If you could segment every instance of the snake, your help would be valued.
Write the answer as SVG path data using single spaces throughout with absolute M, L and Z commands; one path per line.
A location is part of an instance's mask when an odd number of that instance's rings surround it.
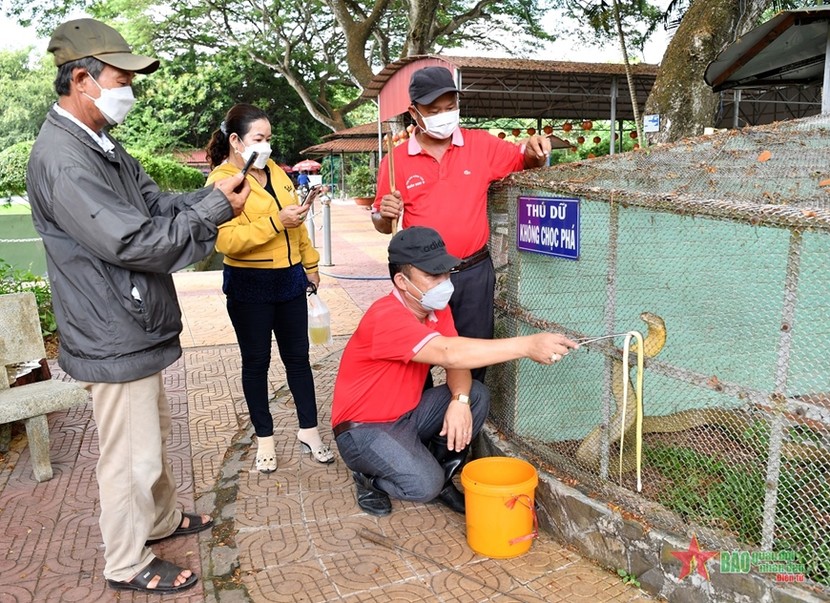
M 624 380 L 629 378 L 620 358 L 613 358 L 611 369 L 611 389 L 617 407 L 610 420 L 608 430 L 608 442 L 619 442 L 624 433 L 626 439 L 632 436 L 637 413 L 631 412 L 625 413 L 624 424 L 622 407 Z M 643 355 L 647 358 L 653 358 L 664 348 L 667 337 L 665 322 L 661 317 L 650 312 L 644 312 L 639 316 L 647 325 L 647 333 L 643 340 Z M 577 460 L 584 465 L 595 470 L 599 469 L 603 427 L 600 423 L 581 442 L 576 453 Z M 628 453 L 623 456 L 623 467 L 626 471 L 635 465 L 631 446 L 625 446 Z M 629 390 L 630 408 L 636 408 L 640 401 L 636 396 L 635 389 L 632 384 Z M 636 343 L 631 346 L 631 351 L 639 351 Z M 643 432 L 646 431 L 644 420 Z
M 688 409 L 668 415 L 653 415 L 643 417 L 642 433 L 672 433 L 691 429 L 705 425 L 712 425 L 725 428 L 730 435 L 740 438 L 754 424 L 748 415 L 722 408 Z M 636 467 L 635 446 L 635 413 L 630 411 L 623 416 L 622 408 L 624 380 L 629 379 L 629 408 L 636 408 L 641 401 L 637 399 L 635 389 L 630 381 L 627 368 L 619 358 L 612 358 L 611 377 L 611 388 L 616 408 L 610 420 L 608 430 L 608 442 L 624 441 L 624 449 L 622 467 L 623 472 L 631 471 Z M 658 355 L 666 345 L 667 333 L 664 319 L 652 312 L 643 312 L 640 316 L 647 326 L 647 333 L 643 340 L 643 355 L 649 359 Z M 577 460 L 587 468 L 599 470 L 603 425 L 599 424 L 581 442 L 576 453 Z M 812 460 L 830 464 L 830 453 L 828 449 L 785 440 L 782 444 L 782 455 L 786 458 L 796 460 Z M 635 343 L 630 349 L 635 352 L 637 347 Z

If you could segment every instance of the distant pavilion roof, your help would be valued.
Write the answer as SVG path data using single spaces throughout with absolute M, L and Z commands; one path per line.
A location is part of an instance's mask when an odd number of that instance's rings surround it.
M 379 147 L 377 136 L 371 136 L 344 138 L 334 138 L 302 150 L 300 154 L 304 156 L 320 156 L 332 154 L 349 153 L 370 153 L 377 152 Z M 378 124 L 370 124 L 376 129 Z M 332 136 L 336 136 L 335 132 Z

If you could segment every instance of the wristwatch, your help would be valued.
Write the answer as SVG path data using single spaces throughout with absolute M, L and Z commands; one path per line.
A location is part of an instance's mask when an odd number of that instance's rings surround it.
M 465 405 L 469 405 L 470 401 L 470 399 L 468 395 L 462 394 L 455 394 L 452 398 L 451 402 L 452 401 L 457 401 Z

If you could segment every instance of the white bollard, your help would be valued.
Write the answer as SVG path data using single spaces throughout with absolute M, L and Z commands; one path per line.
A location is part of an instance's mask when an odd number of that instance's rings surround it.
M 330 208 L 331 202 L 331 197 L 325 193 L 319 197 L 322 209 L 323 231 L 323 255 L 322 266 L 332 266 L 331 231 L 331 212 Z

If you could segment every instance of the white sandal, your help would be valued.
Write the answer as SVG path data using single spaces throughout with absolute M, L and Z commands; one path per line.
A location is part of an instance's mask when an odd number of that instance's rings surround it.
M 333 462 L 335 458 L 335 455 L 328 445 L 322 444 L 317 448 L 313 448 L 304 442 L 300 441 L 302 447 L 304 452 L 311 453 L 312 457 L 318 462 L 324 464 L 328 464 Z
M 309 452 L 318 463 L 327 464 L 334 462 L 335 457 L 334 453 L 329 446 L 323 443 L 316 427 L 312 428 L 300 429 L 297 435 L 298 440 L 300 443 L 304 452 Z M 303 435 L 308 442 L 304 440 Z
M 267 474 L 276 471 L 277 466 L 273 436 L 257 438 L 258 447 L 255 464 L 258 471 Z

